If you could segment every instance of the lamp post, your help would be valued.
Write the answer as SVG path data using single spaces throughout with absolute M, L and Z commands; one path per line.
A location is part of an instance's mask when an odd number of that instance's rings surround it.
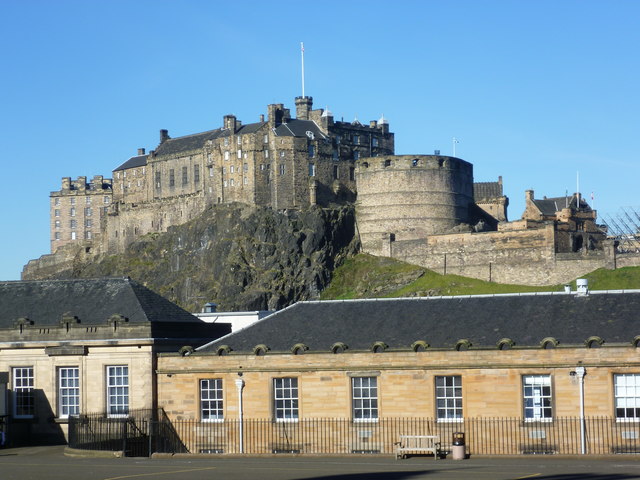
M 242 391 L 244 387 L 245 383 L 241 377 L 235 380 L 238 393 L 238 402 L 239 434 L 239 445 L 240 453 L 243 454 L 244 452 L 244 447 L 243 424 L 243 410 Z

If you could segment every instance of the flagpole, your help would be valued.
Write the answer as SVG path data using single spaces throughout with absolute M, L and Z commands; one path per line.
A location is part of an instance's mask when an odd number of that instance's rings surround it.
M 302 41 L 301 43 L 301 56 L 302 76 L 302 96 L 304 99 L 305 95 L 305 83 L 304 64 L 304 45 Z

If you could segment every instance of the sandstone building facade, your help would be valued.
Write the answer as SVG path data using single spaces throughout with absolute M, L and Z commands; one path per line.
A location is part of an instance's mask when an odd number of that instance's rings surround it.
M 598 428 L 587 422 L 585 453 L 637 453 L 637 423 L 640 419 L 640 364 L 636 355 L 640 341 L 636 313 L 640 292 L 590 292 L 585 287 L 578 292 L 459 297 L 300 302 L 239 331 L 198 348 L 191 355 L 161 354 L 158 360 L 158 403 L 175 423 L 186 426 L 183 439 L 192 453 L 215 448 L 220 453 L 234 452 L 238 422 L 243 417 L 248 423 L 244 442 L 260 453 L 294 450 L 302 453 L 355 452 L 390 453 L 399 434 L 439 434 L 446 446 L 453 431 L 466 432 L 468 453 L 580 453 L 579 417 L 607 419 Z M 565 421 L 573 418 L 571 433 Z

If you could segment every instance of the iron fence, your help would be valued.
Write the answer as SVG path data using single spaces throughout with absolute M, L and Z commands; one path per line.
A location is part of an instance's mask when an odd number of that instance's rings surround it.
M 428 418 L 387 418 L 372 422 L 355 422 L 349 419 L 301 419 L 297 421 L 281 422 L 265 419 L 226 420 L 219 422 L 204 422 L 193 420 L 171 420 L 160 411 L 151 416 L 133 416 L 126 418 L 110 418 L 103 415 L 79 417 L 69 424 L 69 445 L 75 448 L 124 451 L 128 455 L 144 456 L 156 452 L 174 453 L 265 454 L 291 453 L 308 454 L 393 454 L 395 445 L 400 435 L 440 435 L 443 453 L 451 449 L 451 441 L 455 432 L 464 432 L 466 453 L 472 455 L 569 454 L 594 454 L 640 454 L 640 422 L 620 422 L 608 417 L 586 418 L 582 430 L 579 418 L 557 418 L 550 422 L 528 422 L 518 418 L 466 418 L 458 422 L 443 422 Z

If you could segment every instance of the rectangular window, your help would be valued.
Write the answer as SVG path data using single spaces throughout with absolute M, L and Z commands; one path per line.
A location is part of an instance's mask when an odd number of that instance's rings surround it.
M 129 375 L 128 366 L 123 365 L 117 366 L 107 366 L 107 412 L 109 416 L 123 416 L 128 414 L 129 410 Z
M 336 165 L 334 165 L 333 168 L 333 177 L 334 179 L 338 179 L 339 173 L 339 167 Z
M 238 136 L 237 139 L 237 144 L 240 145 L 242 144 L 242 140 L 241 136 Z
M 309 144 L 308 147 L 308 156 L 311 158 L 315 157 L 315 147 L 313 144 Z
M 244 172 L 248 172 L 248 163 L 244 163 L 243 166 L 243 170 Z
M 229 137 L 225 137 L 224 140 L 224 144 L 225 146 L 229 145 Z
M 170 169 L 169 174 L 169 185 L 170 187 L 174 187 L 175 185 L 175 174 L 174 169 Z
M 211 166 L 209 166 L 208 169 L 209 173 L 209 177 L 213 177 L 214 175 L 214 168 Z
M 54 204 L 57 206 L 61 205 L 60 204 L 60 198 L 58 197 L 57 196 L 54 200 Z
M 284 175 L 285 173 L 285 166 L 284 164 L 280 164 L 279 169 L 280 167 L 280 175 Z
M 354 421 L 377 421 L 378 417 L 377 377 L 352 377 L 352 413 Z
M 55 220 L 55 228 L 59 228 L 61 227 L 61 223 L 60 220 Z
M 230 167 L 230 173 L 235 173 L 235 167 L 236 166 L 232 165 Z
M 219 421 L 223 421 L 223 400 L 222 379 L 202 379 L 200 382 L 200 398 L 201 420 L 205 422 Z
M 60 217 L 60 211 L 59 209 L 55 209 L 54 215 L 56 216 L 54 217 Z
M 617 421 L 640 421 L 640 374 L 614 374 L 614 381 L 615 409 L 615 414 Z
M 200 176 L 199 165 L 194 165 L 194 183 L 197 184 L 198 184 L 200 180 Z
M 553 416 L 552 405 L 551 375 L 526 375 L 522 377 L 523 379 L 523 397 L 525 421 L 551 421 Z
M 265 150 L 264 153 L 264 158 L 267 159 L 269 158 L 269 150 Z
M 462 393 L 461 376 L 435 376 L 436 386 L 436 411 L 438 421 L 462 421 L 463 416 L 462 409 Z
M 76 215 L 76 211 L 75 207 L 72 207 L 70 210 L 70 216 L 72 216 L 72 217 Z
M 349 177 L 350 181 L 355 181 L 355 169 L 354 167 L 350 167 L 349 170 Z
M 90 240 L 88 239 L 92 239 L 92 232 L 91 230 L 87 230 L 86 232 L 85 230 L 85 236 L 84 234 L 85 239 Z
M 54 235 L 55 240 L 60 240 L 60 232 L 55 232 L 55 237 Z
M 75 229 L 77 225 L 77 221 L 75 219 L 71 219 L 73 220 L 70 220 L 70 228 Z
M 91 205 L 92 203 L 92 198 L 90 197 L 86 197 L 86 205 Z
M 184 166 L 186 167 L 182 167 L 182 186 L 186 186 L 188 183 L 188 167 Z
M 230 155 L 229 151 L 225 151 L 224 154 L 224 160 L 228 160 L 230 159 Z
M 314 177 L 316 175 L 315 164 L 313 163 L 309 163 L 308 172 L 309 170 L 309 175 L 310 177 Z
M 74 231 L 72 231 L 70 235 L 70 239 L 72 240 L 76 240 L 77 236 L 76 232 Z
M 87 228 L 91 228 L 92 226 L 92 219 L 85 219 L 85 227 Z
M 265 134 L 263 137 L 263 143 L 266 144 L 268 143 L 268 134 Z
M 77 205 L 76 204 L 76 200 L 75 198 L 71 198 L 70 200 L 70 204 L 73 206 Z
M 242 158 L 242 150 L 237 150 L 237 158 L 240 159 Z
M 286 377 L 288 378 L 273 378 L 274 405 L 274 414 L 276 421 L 297 421 L 299 417 L 298 402 L 298 378 Z
M 34 416 L 35 412 L 34 377 L 34 371 L 33 367 L 16 367 L 12 369 L 12 387 L 14 398 L 14 416 L 17 418 L 30 418 Z
M 353 135 L 353 143 L 357 145 L 360 143 L 360 139 L 359 135 Z
M 90 207 L 86 207 L 85 210 L 85 216 L 92 216 L 92 208 Z
M 79 367 L 61 367 L 58 371 L 58 402 L 59 406 L 58 413 L 60 418 L 66 418 L 79 414 L 80 402 Z
M 155 180 L 156 188 L 157 190 L 161 189 L 161 172 L 156 172 L 155 175 Z
M 104 196 L 103 199 L 104 204 L 109 204 L 110 202 L 110 197 L 108 196 Z

